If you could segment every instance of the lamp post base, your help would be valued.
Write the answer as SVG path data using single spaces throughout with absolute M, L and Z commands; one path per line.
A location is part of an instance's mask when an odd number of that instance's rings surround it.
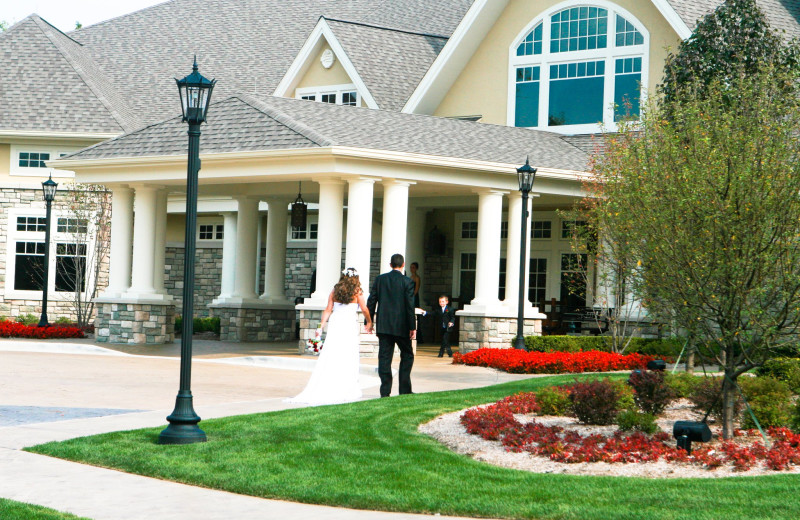
M 163 445 L 168 444 L 190 444 L 200 442 L 207 442 L 206 433 L 197 426 L 201 419 L 193 410 L 192 399 L 191 393 L 190 395 L 178 395 L 175 408 L 172 414 L 166 418 L 170 423 L 159 435 L 158 443 Z
M 525 343 L 525 340 L 523 335 L 519 334 L 520 335 L 517 335 L 514 341 L 514 348 L 517 349 L 523 350 L 527 350 Z

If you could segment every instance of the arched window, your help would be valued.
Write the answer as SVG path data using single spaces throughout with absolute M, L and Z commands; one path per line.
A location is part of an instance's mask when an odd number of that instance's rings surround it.
M 611 129 L 623 118 L 638 118 L 642 84 L 646 84 L 646 69 L 649 46 L 649 32 L 629 13 L 606 0 L 595 0 L 591 4 L 571 2 L 562 3 L 533 21 L 513 43 L 510 50 L 510 63 L 508 124 L 523 127 L 535 127 L 565 133 L 597 132 L 600 123 Z

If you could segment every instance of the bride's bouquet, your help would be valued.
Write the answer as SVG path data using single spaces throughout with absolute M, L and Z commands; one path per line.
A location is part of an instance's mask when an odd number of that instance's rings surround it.
M 311 354 L 315 355 L 319 355 L 323 347 L 324 343 L 321 337 L 322 330 L 318 327 L 314 338 L 307 341 L 306 351 Z

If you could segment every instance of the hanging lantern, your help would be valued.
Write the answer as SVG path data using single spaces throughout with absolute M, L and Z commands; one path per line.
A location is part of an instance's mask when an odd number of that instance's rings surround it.
M 299 183 L 298 196 L 291 206 L 291 224 L 294 229 L 298 230 L 302 230 L 306 229 L 307 221 L 307 205 L 302 198 L 301 191 L 301 183 Z

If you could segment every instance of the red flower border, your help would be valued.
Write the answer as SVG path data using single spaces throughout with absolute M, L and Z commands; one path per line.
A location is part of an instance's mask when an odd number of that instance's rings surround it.
M 591 351 L 571 353 L 563 352 L 530 352 L 517 349 L 483 348 L 463 355 L 456 353 L 453 357 L 453 363 L 495 368 L 511 373 L 548 373 L 552 374 L 565 373 L 599 372 L 640 369 L 644 369 L 646 365 L 654 357 L 635 353 L 626 355 L 597 351 Z
M 76 338 L 85 338 L 84 332 L 79 327 L 57 326 L 40 327 L 32 325 L 27 325 L 12 321 L 4 320 L 0 320 L 0 337 L 21 338 L 53 339 Z

